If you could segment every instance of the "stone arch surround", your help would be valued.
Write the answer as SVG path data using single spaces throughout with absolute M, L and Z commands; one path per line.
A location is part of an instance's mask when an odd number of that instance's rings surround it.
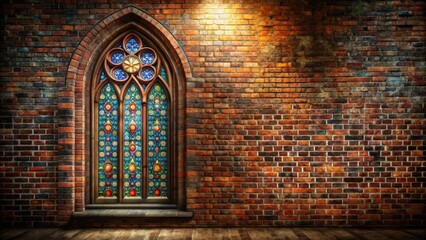
M 57 181 L 58 187 L 57 192 L 58 222 L 67 222 L 73 213 L 84 211 L 87 200 L 87 187 L 90 180 L 87 175 L 90 158 L 90 129 L 90 108 L 90 82 L 94 67 L 98 58 L 109 41 L 125 31 L 131 29 L 136 29 L 151 35 L 163 49 L 173 66 L 173 70 L 176 74 L 177 110 L 179 118 L 177 122 L 178 141 L 177 158 L 177 181 L 178 189 L 177 204 L 179 209 L 185 209 L 185 194 L 184 190 L 185 178 L 185 166 L 184 162 L 185 156 L 185 100 L 185 86 L 186 80 L 192 77 L 191 69 L 187 57 L 177 41 L 165 26 L 142 10 L 132 5 L 130 5 L 107 16 L 92 27 L 82 39 L 73 54 L 69 63 L 64 85 L 58 96 L 58 162 Z

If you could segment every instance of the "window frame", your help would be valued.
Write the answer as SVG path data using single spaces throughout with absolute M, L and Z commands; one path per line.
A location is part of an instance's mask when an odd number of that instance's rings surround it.
M 177 92 L 174 86 L 177 80 L 177 73 L 173 71 L 172 65 L 164 48 L 156 42 L 154 37 L 148 33 L 139 31 L 136 29 L 130 29 L 118 35 L 103 49 L 96 62 L 93 73 L 90 79 L 90 149 L 90 204 L 107 204 L 113 207 L 122 204 L 138 204 L 142 207 L 146 207 L 150 204 L 176 204 L 178 195 L 177 188 L 178 183 L 177 178 L 178 159 L 177 148 L 177 124 L 178 120 L 177 111 Z M 141 94 L 142 100 L 142 126 L 144 130 L 142 131 L 143 139 L 142 165 L 147 166 L 148 162 L 147 151 L 148 138 L 147 129 L 147 119 L 148 97 L 152 88 L 158 83 L 161 84 L 168 97 L 169 102 L 168 111 L 168 148 L 167 152 L 168 158 L 168 194 L 167 199 L 157 198 L 149 198 L 147 192 L 149 188 L 145 185 L 148 181 L 147 167 L 142 168 L 142 178 L 144 184 L 142 190 L 142 197 L 133 199 L 125 199 L 123 195 L 123 169 L 124 159 L 123 155 L 124 135 L 124 98 L 132 82 L 137 82 L 138 89 Z M 161 80 L 153 79 L 146 87 L 144 91 L 139 82 L 132 79 L 127 80 L 119 91 L 117 85 L 113 81 L 108 79 L 100 83 L 99 80 L 101 73 L 104 68 L 104 59 L 108 56 L 108 52 L 121 42 L 130 34 L 134 34 L 153 49 L 157 55 L 157 61 L 161 61 L 157 70 L 161 72 L 161 67 L 163 66 L 168 77 L 167 85 Z M 100 199 L 97 197 L 98 189 L 98 163 L 97 159 L 98 153 L 98 121 L 98 106 L 99 96 L 103 88 L 108 82 L 113 86 L 119 102 L 118 125 L 119 129 L 117 170 L 118 174 L 117 181 L 117 187 L 118 195 L 116 199 Z

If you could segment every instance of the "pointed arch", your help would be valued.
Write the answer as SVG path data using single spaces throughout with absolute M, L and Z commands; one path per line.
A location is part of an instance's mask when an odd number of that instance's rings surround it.
M 144 11 L 132 5 L 130 5 L 109 15 L 92 27 L 82 39 L 78 45 L 70 60 L 64 85 L 58 96 L 58 133 L 58 193 L 58 200 L 64 207 L 58 210 L 59 221 L 66 221 L 72 212 L 84 210 L 89 196 L 87 189 L 88 184 L 90 151 L 90 135 L 87 134 L 93 125 L 90 121 L 91 117 L 90 100 L 92 79 L 99 79 L 93 74 L 102 74 L 98 70 L 97 61 L 105 49 L 112 44 L 113 40 L 133 30 L 144 34 L 164 55 L 170 65 L 165 67 L 165 71 L 173 72 L 173 78 L 168 80 L 170 84 L 170 88 L 175 98 L 173 110 L 178 117 L 176 122 L 172 123 L 175 127 L 176 154 L 177 172 L 177 189 L 175 199 L 179 209 L 185 209 L 184 177 L 185 141 L 185 124 L 184 120 L 185 110 L 185 90 L 186 80 L 192 77 L 191 69 L 187 57 L 177 41 L 165 26 Z

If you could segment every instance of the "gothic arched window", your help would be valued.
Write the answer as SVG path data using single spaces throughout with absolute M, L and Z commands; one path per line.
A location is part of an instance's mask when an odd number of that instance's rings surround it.
M 173 148 L 173 108 L 173 77 L 168 63 L 163 52 L 147 37 L 133 32 L 129 32 L 120 36 L 105 49 L 96 67 L 92 87 L 92 197 L 94 203 L 141 203 L 158 202 L 168 203 L 173 202 L 173 191 L 175 183 L 173 179 L 175 166 L 172 152 Z

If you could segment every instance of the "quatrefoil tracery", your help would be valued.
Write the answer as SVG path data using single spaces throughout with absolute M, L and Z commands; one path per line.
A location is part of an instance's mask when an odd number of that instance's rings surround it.
M 106 72 L 110 78 L 121 83 L 127 80 L 132 76 L 143 82 L 149 82 L 154 79 L 157 74 L 157 71 L 154 65 L 157 61 L 157 55 L 153 49 L 148 47 L 144 46 L 142 41 L 136 34 L 128 34 L 123 40 L 122 44 L 117 47 L 112 49 L 107 53 L 105 61 L 105 68 Z

